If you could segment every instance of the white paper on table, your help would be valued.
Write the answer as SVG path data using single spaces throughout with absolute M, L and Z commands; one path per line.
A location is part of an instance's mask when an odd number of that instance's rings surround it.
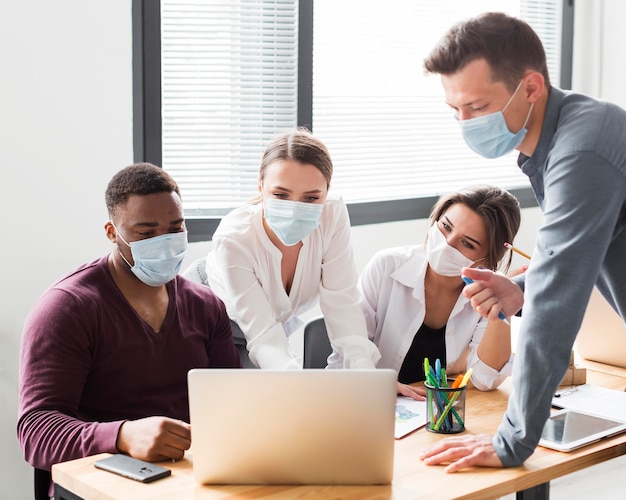
M 417 429 L 426 425 L 426 401 L 419 401 L 403 396 L 398 396 L 396 404 L 395 421 L 395 428 L 394 437 L 398 439 Z
M 564 388 L 559 388 L 552 400 L 552 406 L 558 408 L 565 408 L 622 421 L 626 421 L 626 392 L 588 384 Z

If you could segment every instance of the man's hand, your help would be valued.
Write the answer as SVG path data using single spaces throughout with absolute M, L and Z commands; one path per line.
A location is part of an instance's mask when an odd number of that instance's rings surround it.
M 495 451 L 492 444 L 492 436 L 484 434 L 482 435 L 472 435 L 446 438 L 441 440 L 435 445 L 425 451 L 420 457 L 427 465 L 437 465 L 442 463 L 453 462 L 444 469 L 449 473 L 456 472 L 464 468 L 477 466 L 494 467 L 502 467 L 502 463 Z
M 463 294 L 469 299 L 472 306 L 479 314 L 492 320 L 497 320 L 499 312 L 502 310 L 507 317 L 515 314 L 522 309 L 524 298 L 522 289 L 514 282 L 505 276 L 496 273 L 490 270 L 471 268 L 462 268 L 463 275 L 470 278 L 475 282 L 463 288 Z
M 422 401 L 426 399 L 425 396 L 426 392 L 424 388 L 419 387 L 415 387 L 408 385 L 397 382 L 397 393 L 403 396 L 411 398 L 415 400 Z
M 132 421 L 126 421 L 120 428 L 116 444 L 119 451 L 126 453 L 132 457 L 149 462 L 155 462 L 174 459 L 181 459 L 191 443 L 191 436 L 190 425 L 182 421 L 169 418 L 155 416 Z

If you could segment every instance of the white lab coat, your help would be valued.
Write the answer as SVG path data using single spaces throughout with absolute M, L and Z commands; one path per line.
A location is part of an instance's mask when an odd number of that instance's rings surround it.
M 378 346 L 381 356 L 377 368 L 391 368 L 399 372 L 416 333 L 423 323 L 425 315 L 425 297 L 424 284 L 427 262 L 424 245 L 418 245 L 388 249 L 378 252 L 363 270 L 359 283 L 363 296 L 362 307 L 366 320 L 369 338 Z M 446 370 L 449 374 L 466 372 L 470 367 L 474 370 L 470 381 L 480 390 L 490 390 L 496 388 L 512 371 L 512 356 L 499 372 L 481 361 L 477 354 L 477 348 L 483 336 L 488 321 L 473 310 L 467 298 L 461 293 L 446 324 L 445 341 L 447 363 Z M 468 349 L 467 362 L 463 363 L 463 356 Z

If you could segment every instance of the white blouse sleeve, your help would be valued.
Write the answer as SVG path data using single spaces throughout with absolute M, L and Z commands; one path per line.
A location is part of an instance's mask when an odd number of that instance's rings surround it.
M 467 362 L 467 369 L 472 368 L 473 372 L 471 378 L 471 382 L 478 390 L 487 391 L 496 389 L 512 372 L 513 353 L 500 371 L 496 370 L 485 363 L 479 358 L 477 351 L 488 323 L 486 318 L 481 317 L 469 345 L 469 352 Z
M 379 296 L 381 289 L 384 275 L 381 271 L 379 264 L 382 260 L 377 253 L 366 265 L 361 273 L 358 283 L 359 289 L 362 295 L 361 303 L 361 309 L 365 319 L 368 338 L 376 343 L 377 327 L 377 313 Z
M 327 327 L 329 338 L 333 347 L 333 353 L 329 359 L 329 368 L 374 368 L 381 356 L 375 344 L 368 339 L 365 319 L 360 307 L 361 295 L 357 287 L 358 275 L 353 255 L 348 212 L 344 203 L 340 198 L 332 206 L 324 228 L 324 243 L 325 249 L 322 261 L 322 268 L 320 288 L 320 305 Z
M 287 337 L 281 323 L 276 320 L 276 315 L 261 286 L 255 272 L 255 245 L 251 244 L 248 249 L 243 243 L 227 237 L 217 238 L 207 264 L 213 268 L 209 274 L 213 275 L 218 269 L 221 279 L 218 294 L 226 303 L 229 314 L 237 323 L 246 337 L 250 360 L 259 367 L 266 369 L 301 369 L 301 361 L 290 349 Z

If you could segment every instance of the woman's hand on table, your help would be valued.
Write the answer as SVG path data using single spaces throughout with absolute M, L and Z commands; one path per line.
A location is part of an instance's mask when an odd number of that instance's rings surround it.
M 411 398 L 416 400 L 421 401 L 425 400 L 426 390 L 422 387 L 416 387 L 409 385 L 404 384 L 397 382 L 397 393 L 400 395 Z

